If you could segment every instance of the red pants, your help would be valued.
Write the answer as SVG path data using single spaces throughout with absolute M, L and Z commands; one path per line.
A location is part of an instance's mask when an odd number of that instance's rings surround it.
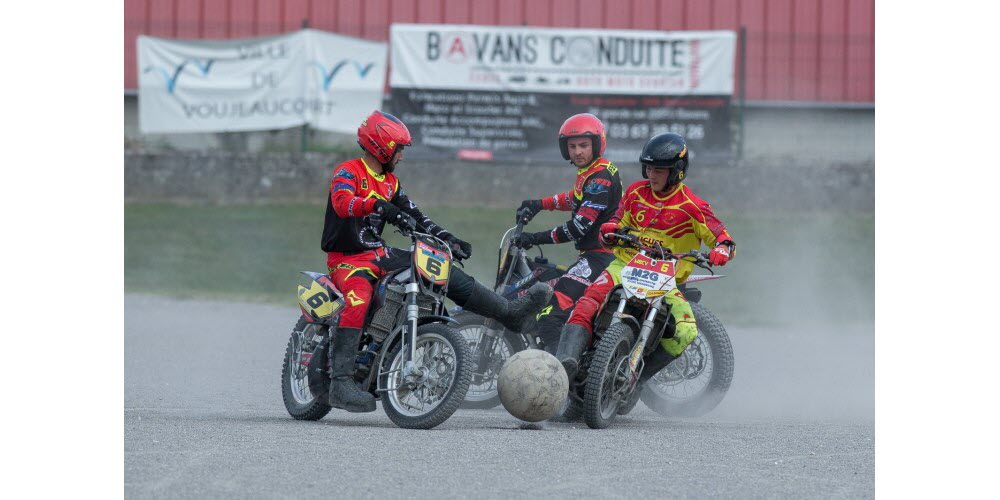
M 615 281 L 609 271 L 605 270 L 600 275 L 592 284 L 587 287 L 583 295 L 576 303 L 567 324 L 577 324 L 583 326 L 592 336 L 593 332 L 593 321 L 597 311 L 603 303 L 613 288 L 616 286 Z
M 348 255 L 338 252 L 329 252 L 327 262 L 331 279 L 337 288 L 345 294 L 345 307 L 340 314 L 339 327 L 344 328 L 363 328 L 373 291 L 372 283 L 386 273 L 375 263 L 379 258 L 383 258 L 387 255 L 384 249 L 377 249 L 372 251 Z

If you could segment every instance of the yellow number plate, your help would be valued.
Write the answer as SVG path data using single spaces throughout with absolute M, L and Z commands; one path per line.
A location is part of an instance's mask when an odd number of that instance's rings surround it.
M 448 281 L 450 269 L 450 260 L 447 253 L 435 249 L 418 240 L 416 250 L 416 263 L 419 273 L 429 280 L 437 284 L 442 284 Z
M 342 304 L 331 297 L 330 292 L 316 281 L 312 281 L 308 288 L 301 285 L 298 286 L 298 301 L 301 308 L 305 311 L 309 312 L 314 318 L 321 319 L 329 317 L 335 313 Z

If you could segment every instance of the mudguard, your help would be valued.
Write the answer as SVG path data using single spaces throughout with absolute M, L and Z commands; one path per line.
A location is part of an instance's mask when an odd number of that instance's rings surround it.
M 427 316 L 422 316 L 417 319 L 418 327 L 426 324 L 433 323 L 448 323 L 459 324 L 459 322 L 451 317 L 439 315 L 425 315 Z
M 685 284 L 716 279 L 722 278 L 726 276 L 724 275 L 691 275 L 685 280 Z

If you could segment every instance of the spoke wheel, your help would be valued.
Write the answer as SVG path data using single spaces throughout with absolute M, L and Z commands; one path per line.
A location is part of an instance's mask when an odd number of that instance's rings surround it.
M 471 354 L 470 361 L 472 376 L 469 389 L 461 406 L 462 409 L 488 409 L 498 406 L 500 402 L 497 385 L 499 372 L 505 362 L 510 356 L 527 348 L 527 343 L 521 336 L 511 335 L 501 332 L 490 342 L 482 342 L 489 339 L 486 335 L 485 318 L 466 311 L 458 314 L 454 318 L 459 321 L 458 331 L 465 340 Z M 481 349 L 490 348 L 490 352 L 484 354 Z
M 471 377 L 468 349 L 457 331 L 440 324 L 429 324 L 419 328 L 416 342 L 415 371 L 407 376 L 403 374 L 404 365 L 401 341 L 387 357 L 388 363 L 384 363 L 379 386 L 384 392 L 383 409 L 392 421 L 400 427 L 428 429 L 437 426 L 451 416 L 457 409 L 468 389 Z
M 619 406 L 624 403 L 627 393 L 629 376 L 628 359 L 632 344 L 633 332 L 626 323 L 615 323 L 604 333 L 597 345 L 588 372 L 585 390 L 584 405 L 584 419 L 588 426 L 595 429 L 607 427 L 614 419 L 618 412 Z
M 325 328 L 309 323 L 300 317 L 292 332 L 286 350 L 282 370 L 282 398 L 287 411 L 293 418 L 303 420 L 317 420 L 323 418 L 331 409 L 327 401 L 328 380 L 319 381 L 311 390 L 308 373 L 308 362 L 313 353 L 305 350 L 313 336 L 317 333 L 316 328 Z M 315 388 L 316 394 L 312 393 Z
M 729 388 L 733 377 L 734 359 L 732 345 L 721 322 L 703 306 L 697 303 L 691 303 L 698 327 L 698 336 L 678 358 L 651 378 L 645 385 L 640 397 L 647 407 L 665 416 L 701 416 L 712 410 L 721 402 Z

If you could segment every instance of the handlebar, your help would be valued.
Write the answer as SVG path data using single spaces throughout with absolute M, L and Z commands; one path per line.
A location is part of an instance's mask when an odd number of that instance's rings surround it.
M 414 239 L 417 235 L 431 237 L 444 242 L 452 255 L 453 260 L 461 264 L 462 260 L 468 259 L 470 255 L 464 253 L 460 247 L 455 248 L 448 242 L 437 237 L 432 234 L 417 231 L 417 225 L 416 220 L 409 215 L 401 212 L 395 221 L 386 221 L 390 224 L 394 226 L 399 234 Z M 389 246 L 381 236 L 375 230 L 371 224 L 367 224 L 366 229 L 385 246 Z
M 652 246 L 646 245 L 640 242 L 637 236 L 628 233 L 628 231 L 633 231 L 637 229 L 625 226 L 618 229 L 618 232 L 606 234 L 606 237 L 616 239 L 615 245 L 623 247 L 631 247 L 644 251 L 653 256 L 659 255 L 662 259 L 670 257 L 679 260 L 684 260 L 704 269 L 712 271 L 707 254 L 696 250 L 692 250 L 686 253 L 674 253 L 668 248 L 664 248 L 657 242 L 656 246 Z

